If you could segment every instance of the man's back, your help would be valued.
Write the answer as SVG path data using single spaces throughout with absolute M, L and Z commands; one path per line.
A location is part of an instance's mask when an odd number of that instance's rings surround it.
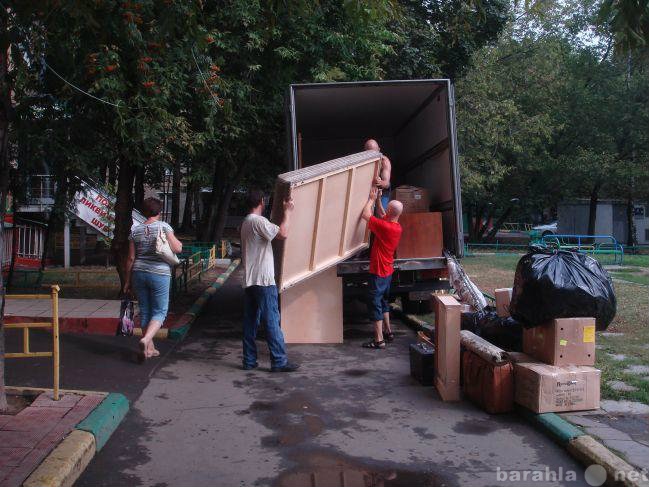
M 275 285 L 273 253 L 271 243 L 279 231 L 279 227 L 264 217 L 251 212 L 244 220 L 241 226 L 241 243 L 242 257 L 245 275 L 244 280 L 244 287 L 255 286 L 268 286 Z
M 371 250 L 370 257 L 370 273 L 383 277 L 391 275 L 393 271 L 394 253 L 399 243 L 401 237 L 402 231 L 401 225 L 397 222 L 393 222 L 372 216 L 369 220 L 368 224 L 370 229 L 374 235 L 374 239 Z

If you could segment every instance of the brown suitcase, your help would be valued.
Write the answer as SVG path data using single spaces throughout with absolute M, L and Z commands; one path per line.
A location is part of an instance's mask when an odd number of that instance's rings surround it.
M 467 398 L 490 414 L 505 413 L 513 410 L 514 398 L 514 384 L 513 365 L 509 362 L 498 364 L 491 363 L 472 352 L 467 350 L 462 353 L 462 371 L 463 381 L 462 390 Z

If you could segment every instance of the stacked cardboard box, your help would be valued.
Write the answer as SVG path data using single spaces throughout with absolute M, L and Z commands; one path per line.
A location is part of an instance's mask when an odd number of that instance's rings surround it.
M 515 393 L 514 398 L 515 402 L 537 413 L 573 411 L 595 409 L 599 408 L 600 396 L 600 371 L 594 367 L 574 365 L 556 366 L 545 364 L 523 353 L 510 353 L 514 363 Z
M 515 401 L 537 413 L 598 409 L 600 399 L 600 371 L 593 367 L 595 359 L 595 318 L 565 318 L 554 320 L 546 324 L 523 330 L 523 354 L 514 355 L 515 367 Z
M 515 402 L 537 413 L 585 410 L 598 408 L 600 399 L 600 371 L 593 367 L 595 360 L 595 318 L 560 318 L 539 326 L 523 329 L 523 353 L 510 353 L 514 365 L 515 391 Z M 496 307 L 498 315 L 504 317 L 509 316 L 509 306 L 511 298 L 511 288 L 495 289 Z
M 396 188 L 394 192 L 394 198 L 403 204 L 403 214 L 414 213 L 428 212 L 431 204 L 431 198 L 429 193 L 426 189 L 414 186 L 403 185 Z

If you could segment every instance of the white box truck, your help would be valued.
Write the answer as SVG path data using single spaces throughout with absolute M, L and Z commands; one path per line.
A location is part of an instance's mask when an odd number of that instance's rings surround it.
M 431 196 L 431 211 L 442 212 L 444 248 L 459 257 L 463 254 L 463 243 L 460 184 L 457 150 L 453 84 L 447 79 L 293 84 L 289 88 L 287 110 L 288 158 L 290 171 L 349 154 L 362 151 L 364 143 L 368 138 L 377 139 L 382 151 L 392 162 L 391 189 L 404 184 L 427 188 Z M 396 259 L 391 292 L 393 296 L 400 296 L 405 309 L 415 311 L 418 303 L 428 303 L 431 291 L 449 286 L 447 282 L 436 277 L 432 271 L 446 267 L 446 259 L 442 256 L 422 259 Z M 360 291 L 369 266 L 367 254 L 362 254 L 338 265 L 338 275 L 345 278 L 345 291 L 348 296 Z

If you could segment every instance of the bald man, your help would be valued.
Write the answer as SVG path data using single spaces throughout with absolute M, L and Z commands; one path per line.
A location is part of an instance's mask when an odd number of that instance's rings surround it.
M 389 200 L 391 185 L 390 181 L 391 179 L 391 163 L 390 159 L 382 155 L 380 175 L 375 179 L 375 185 L 382 191 L 381 200 L 383 208 L 387 208 Z M 365 143 L 364 148 L 367 150 L 381 151 L 379 144 L 375 139 L 368 139 Z
M 386 341 L 390 342 L 395 338 L 391 328 L 389 310 L 389 294 L 393 271 L 394 255 L 402 234 L 402 228 L 398 221 L 403 209 L 402 203 L 395 200 L 389 202 L 385 212 L 380 201 L 378 202 L 379 214 L 384 214 L 382 218 L 373 217 L 373 207 L 377 202 L 380 191 L 377 187 L 373 187 L 362 213 L 362 218 L 368 222 L 368 227 L 374 236 L 370 254 L 370 276 L 368 289 L 368 310 L 371 320 L 375 326 L 375 334 L 374 339 L 363 344 L 363 348 L 376 349 L 385 349 Z

